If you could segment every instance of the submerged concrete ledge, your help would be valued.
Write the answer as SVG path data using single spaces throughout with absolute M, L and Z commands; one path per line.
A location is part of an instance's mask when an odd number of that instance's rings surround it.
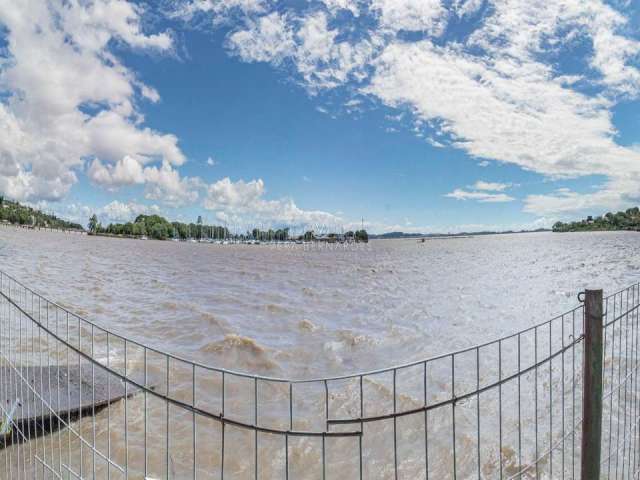
M 29 431 L 32 438 L 50 433 L 65 427 L 65 423 L 73 421 L 79 417 L 95 413 L 112 403 L 125 398 L 125 387 L 123 381 L 101 368 L 87 363 L 81 367 L 56 365 L 42 367 L 16 367 L 6 366 L 0 367 L 0 404 L 2 408 L 2 422 L 9 412 L 14 409 L 12 420 L 14 424 L 19 426 L 23 434 Z M 21 443 L 24 439 L 16 437 L 15 432 L 0 436 L 0 449 L 12 443 Z M 126 394 L 130 395 L 137 391 L 136 387 L 128 386 Z

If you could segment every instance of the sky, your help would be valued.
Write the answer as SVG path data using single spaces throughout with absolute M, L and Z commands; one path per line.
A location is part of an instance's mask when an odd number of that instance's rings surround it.
M 241 230 L 249 226 L 331 229 L 365 227 L 370 231 L 441 232 L 548 227 L 555 222 L 640 205 L 640 5 L 632 0 L 177 0 L 134 1 L 123 0 L 0 0 L 0 193 L 83 224 L 95 212 L 103 223 L 129 221 L 139 214 L 158 213 L 172 220 L 193 221 L 197 218 Z

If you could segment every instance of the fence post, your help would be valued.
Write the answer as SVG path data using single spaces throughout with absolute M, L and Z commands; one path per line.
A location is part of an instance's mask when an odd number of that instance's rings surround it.
M 596 480 L 600 478 L 602 416 L 602 392 L 603 344 L 602 340 L 603 334 L 603 290 L 586 290 L 584 301 L 584 342 L 583 389 L 583 412 L 581 462 L 581 480 Z

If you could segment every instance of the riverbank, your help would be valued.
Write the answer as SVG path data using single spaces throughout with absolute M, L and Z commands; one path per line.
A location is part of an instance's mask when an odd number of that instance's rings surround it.
M 27 225 L 11 223 L 6 221 L 0 221 L 0 227 L 11 228 L 25 230 L 30 230 L 52 232 L 67 233 L 71 233 L 85 235 L 88 233 L 83 230 L 75 229 L 53 228 L 52 227 L 40 226 Z
M 566 223 L 562 222 L 556 222 L 553 226 L 553 232 L 583 232 L 587 231 L 591 232 L 598 231 L 640 231 L 640 208 L 634 207 L 626 210 L 615 213 L 610 212 L 598 217 L 589 216 L 581 220 Z

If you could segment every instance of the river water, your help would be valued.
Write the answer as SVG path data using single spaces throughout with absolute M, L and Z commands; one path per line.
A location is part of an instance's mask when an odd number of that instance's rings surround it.
M 576 294 L 589 285 L 610 291 L 637 281 L 640 270 L 640 235 L 633 233 L 522 234 L 436 240 L 418 243 L 414 240 L 379 240 L 361 248 L 328 250 L 259 246 L 236 246 L 129 240 L 3 228 L 0 232 L 0 257 L 3 270 L 46 296 L 94 322 L 149 345 L 213 365 L 256 373 L 299 378 L 347 373 L 407 362 L 478 343 L 539 323 L 578 304 Z
M 517 234 L 428 240 L 374 240 L 367 245 L 329 248 L 197 244 L 89 237 L 84 235 L 2 228 L 0 232 L 1 269 L 50 299 L 105 328 L 142 343 L 196 361 L 233 370 L 284 378 L 305 379 L 364 371 L 405 363 L 484 342 L 540 323 L 577 305 L 577 293 L 587 287 L 598 287 L 610 292 L 639 281 L 638 233 Z M 234 467 L 238 479 L 250 474 L 239 459 Z M 390 478 L 387 468 L 379 477 Z

